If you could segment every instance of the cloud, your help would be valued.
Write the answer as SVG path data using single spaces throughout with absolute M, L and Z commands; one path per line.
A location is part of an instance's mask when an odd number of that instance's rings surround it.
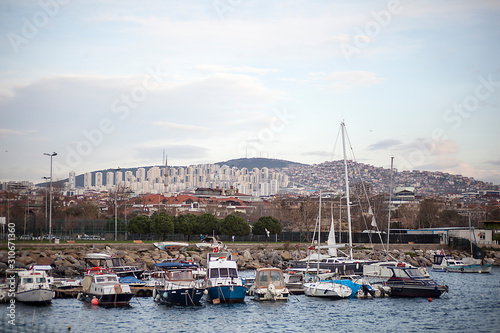
M 208 130 L 208 128 L 200 126 L 191 125 L 185 124 L 181 124 L 169 122 L 161 121 L 154 121 L 153 124 L 157 126 L 177 130 L 192 132 L 196 132 Z
M 325 157 L 329 157 L 330 155 L 330 153 L 325 151 L 311 151 L 307 152 L 301 153 L 302 156 L 312 156 Z
M 271 72 L 278 72 L 278 69 L 258 68 L 247 66 L 233 66 L 211 65 L 199 65 L 195 67 L 202 72 L 217 73 L 232 73 L 230 72 L 239 73 L 248 73 L 252 74 L 265 75 Z
M 402 143 L 400 140 L 394 139 L 385 139 L 387 140 L 383 140 L 371 145 L 366 149 L 371 150 L 380 150 L 392 148 L 392 147 L 400 145 Z
M 493 165 L 500 165 L 500 159 L 498 160 L 489 160 L 485 161 L 485 163 Z
M 334 72 L 330 73 L 318 72 L 313 72 L 308 74 L 307 80 L 313 82 L 320 82 L 321 84 L 331 88 L 335 90 L 343 90 L 350 89 L 357 86 L 369 86 L 380 83 L 384 81 L 384 79 L 380 77 L 375 73 L 366 71 L 346 71 L 342 72 Z

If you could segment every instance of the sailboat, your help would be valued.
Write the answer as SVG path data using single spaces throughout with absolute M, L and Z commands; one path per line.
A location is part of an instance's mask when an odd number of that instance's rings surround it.
M 336 299 L 340 299 L 349 297 L 352 293 L 352 289 L 347 286 L 337 282 L 332 279 L 326 280 L 320 280 L 320 260 L 316 262 L 317 266 L 317 270 L 316 279 L 314 282 L 304 283 L 304 294 L 308 296 L 317 297 L 326 297 Z M 318 259 L 320 258 L 321 230 L 321 202 L 322 198 L 321 191 L 320 189 L 319 203 L 318 226 L 318 240 L 317 253 Z
M 312 255 L 307 258 L 297 261 L 291 263 L 291 267 L 297 270 L 302 269 L 307 269 L 310 263 L 314 264 L 318 262 L 318 271 L 323 270 L 345 275 L 350 274 L 363 274 L 363 266 L 375 262 L 370 260 L 361 260 L 353 258 L 353 252 L 352 235 L 350 203 L 349 183 L 345 133 L 346 131 L 344 122 L 341 122 L 341 129 L 342 136 L 345 184 L 345 190 L 347 201 L 347 215 L 349 242 L 348 246 L 349 252 L 345 257 L 341 257 L 337 256 L 337 249 L 346 246 L 346 244 L 336 244 L 335 239 L 335 232 L 333 224 L 333 216 L 331 224 L 330 232 L 326 246 L 320 244 L 319 239 L 317 247 L 318 251 L 316 258 Z M 328 248 L 329 256 L 320 256 L 319 249 Z M 320 209 L 321 207 L 321 193 L 320 195 Z M 314 250 L 317 246 L 312 246 Z

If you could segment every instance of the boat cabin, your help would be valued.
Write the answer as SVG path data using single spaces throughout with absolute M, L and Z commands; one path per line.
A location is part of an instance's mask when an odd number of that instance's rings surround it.
M 284 282 L 283 273 L 281 269 L 275 268 L 262 268 L 257 270 L 256 276 L 254 284 L 257 287 L 268 287 L 269 284 L 273 284 L 277 288 L 284 288 L 285 286 Z

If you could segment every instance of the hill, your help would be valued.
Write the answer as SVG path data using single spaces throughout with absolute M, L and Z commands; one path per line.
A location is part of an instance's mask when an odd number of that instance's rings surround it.
M 237 159 L 234 159 L 223 162 L 218 162 L 214 164 L 221 165 L 227 165 L 231 167 L 236 167 L 240 169 L 245 168 L 249 169 L 258 168 L 260 169 L 264 167 L 271 169 L 278 168 L 276 169 L 286 168 L 292 165 L 304 165 L 306 164 L 299 163 L 283 160 L 263 158 L 241 158 Z

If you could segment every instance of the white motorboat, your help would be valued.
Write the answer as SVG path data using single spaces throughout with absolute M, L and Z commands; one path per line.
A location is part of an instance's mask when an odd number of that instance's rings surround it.
M 47 304 L 51 303 L 54 296 L 54 293 L 50 286 L 47 272 L 44 270 L 36 270 L 32 269 L 28 270 L 24 269 L 7 270 L 7 275 L 14 274 L 15 280 L 15 299 L 20 302 L 35 304 Z
M 262 301 L 278 301 L 287 300 L 289 295 L 289 291 L 285 284 L 282 270 L 277 268 L 259 268 L 256 272 L 256 276 L 254 282 L 252 286 L 249 290 L 249 295 L 253 295 L 255 300 Z
M 87 270 L 84 276 L 82 290 L 77 297 L 78 299 L 95 305 L 112 306 L 126 306 L 134 295 L 131 291 L 130 286 L 119 282 L 117 274 L 106 268 L 98 267 L 94 267 Z
M 211 252 L 218 252 L 225 251 L 227 246 L 220 241 L 215 238 L 215 237 L 208 236 L 204 238 L 198 243 L 196 243 L 196 245 L 199 249 L 204 250 L 208 250 Z
M 304 294 L 308 296 L 318 297 L 322 297 L 336 299 L 341 299 L 350 297 L 352 293 L 352 289 L 347 286 L 337 283 L 333 280 L 322 280 L 320 281 L 312 282 L 304 284 Z

